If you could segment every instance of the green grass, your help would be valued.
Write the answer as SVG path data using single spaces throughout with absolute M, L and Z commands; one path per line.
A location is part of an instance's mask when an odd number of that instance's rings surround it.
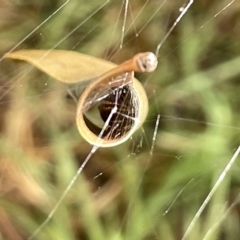
M 229 2 L 196 0 L 184 18 L 164 44 L 159 55 L 159 66 L 154 73 L 137 75 L 144 85 L 149 97 L 150 107 L 149 115 L 143 127 L 144 133 L 140 130 L 127 142 L 117 147 L 97 150 L 67 195 L 54 216 L 35 239 L 61 240 L 66 239 L 113 240 L 154 239 L 174 240 L 181 239 L 195 215 L 239 145 L 239 78 L 240 74 L 239 25 L 240 4 L 236 2 L 219 16 L 213 16 Z M 45 219 L 69 183 L 79 167 L 91 150 L 91 146 L 81 138 L 75 125 L 75 104 L 66 100 L 63 86 L 36 69 L 26 74 L 27 64 L 4 59 L 0 64 L 0 161 L 0 207 L 0 239 L 12 240 L 26 239 Z M 83 23 L 103 2 L 93 0 L 89 3 L 71 0 L 71 1 L 15 49 L 41 49 L 52 48 L 58 43 L 57 49 L 74 50 L 120 63 L 141 51 L 154 51 L 168 29 L 179 14 L 178 10 L 181 4 L 168 1 L 136 38 L 133 26 L 125 35 L 123 48 L 119 50 L 124 13 L 120 15 L 118 24 L 116 25 L 122 1 L 111 1 Z M 203 239 L 207 232 L 211 230 L 208 240 L 239 239 L 239 176 L 240 166 L 238 158 L 199 218 L 187 239 Z M 0 7 L 0 48 L 1 56 L 7 52 L 59 7 L 64 1 L 45 1 L 41 3 L 20 1 L 16 2 L 12 1 Z M 148 2 L 135 26 L 138 31 L 162 3 L 158 0 Z M 132 15 L 136 16 L 146 1 L 130 0 Z M 157 115 L 161 115 L 154 146 L 153 154 L 150 154 Z M 132 23 L 130 10 L 128 11 L 127 27 Z M 66 36 L 73 28 L 77 28 L 72 35 Z

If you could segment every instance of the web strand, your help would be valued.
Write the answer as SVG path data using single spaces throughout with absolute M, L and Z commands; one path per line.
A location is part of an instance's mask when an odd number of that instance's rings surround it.
M 219 176 L 216 182 L 206 198 L 192 220 L 189 226 L 183 236 L 182 239 L 183 240 L 187 239 L 187 238 L 191 232 L 200 216 L 206 207 L 209 202 L 212 198 L 214 194 L 217 190 L 221 184 L 224 180 L 227 174 L 230 170 L 232 166 L 235 162 L 240 152 L 240 146 L 239 146 L 230 160 Z

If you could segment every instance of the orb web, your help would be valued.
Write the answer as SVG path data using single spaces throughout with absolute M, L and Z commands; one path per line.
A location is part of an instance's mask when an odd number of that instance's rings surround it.
M 239 144 L 237 137 L 239 130 L 237 123 L 237 93 L 237 84 L 230 80 L 240 75 L 237 68 L 233 66 L 238 65 L 237 51 L 229 51 L 240 41 L 230 37 L 237 25 L 234 21 L 234 13 L 239 7 L 236 1 L 225 1 L 215 7 L 209 3 L 209 10 L 202 14 L 201 20 L 191 17 L 192 13 L 207 7 L 198 1 L 190 2 L 174 3 L 167 1 L 146 1 L 141 4 L 131 1 L 123 1 L 119 4 L 113 1 L 92 2 L 88 7 L 83 4 L 85 13 L 81 16 L 73 12 L 75 1 L 62 2 L 42 17 L 41 22 L 31 21 L 22 35 L 12 41 L 2 52 L 26 48 L 38 49 L 42 45 L 51 50 L 58 48 L 81 51 L 118 63 L 145 49 L 156 52 L 159 57 L 160 65 L 156 73 L 137 76 L 144 84 L 149 96 L 150 112 L 144 127 L 125 144 L 114 149 L 103 150 L 95 146 L 91 147 L 81 139 L 74 127 L 74 101 L 70 98 L 66 100 L 67 88 L 41 73 L 32 74 L 32 67 L 23 65 L 11 66 L 1 59 L 1 69 L 10 68 L 8 72 L 2 71 L 1 88 L 2 129 L 1 140 L 4 158 L 14 160 L 12 172 L 25 172 L 27 168 L 36 181 L 29 177 L 29 182 L 20 174 L 18 179 L 9 173 L 4 175 L 15 187 L 17 182 L 21 182 L 29 191 L 20 188 L 13 193 L 40 210 L 34 213 L 39 217 L 35 220 L 26 208 L 26 219 L 21 223 L 20 218 L 16 219 L 30 237 L 36 228 L 38 236 L 51 236 L 50 228 L 60 231 L 55 225 L 62 225 L 62 211 L 68 211 L 78 219 L 88 219 L 92 216 L 93 221 L 85 222 L 84 229 L 93 240 L 96 229 L 103 239 L 107 239 L 98 217 L 103 216 L 104 222 L 114 229 L 114 222 L 105 220 L 111 215 L 104 215 L 106 209 L 117 208 L 117 204 L 122 205 L 123 213 L 114 212 L 119 222 L 117 229 L 120 236 L 133 236 L 137 239 L 152 238 L 161 240 L 164 229 L 158 232 L 159 223 L 173 224 L 169 219 L 181 211 L 177 208 L 193 202 L 194 198 L 191 192 L 195 193 L 195 197 L 201 199 L 209 193 L 214 204 L 209 207 L 227 214 L 220 221 L 233 220 L 232 207 L 238 204 L 238 197 L 225 182 L 230 181 L 232 173 L 237 187 L 239 180 L 233 170 L 231 158 Z M 127 94 L 129 90 L 127 85 L 98 91 L 88 99 L 97 104 L 103 122 L 98 136 L 112 134 L 117 137 L 122 130 L 108 129 L 112 122 L 135 124 L 136 118 L 134 97 Z M 185 212 L 194 225 L 183 218 L 182 232 L 190 234 L 186 227 L 190 227 L 191 232 L 198 233 L 196 227 L 201 217 L 197 212 L 203 201 L 196 201 Z M 221 233 L 211 212 L 205 212 L 208 223 L 201 235 L 203 239 L 214 230 Z M 215 189 L 214 184 L 222 171 L 226 173 L 220 182 L 220 189 L 223 193 L 210 194 Z M 89 197 L 90 201 L 96 207 L 93 212 L 79 192 Z M 29 155 L 42 159 L 39 169 L 33 164 Z M 54 35 L 49 33 L 60 24 L 63 30 Z M 72 206 L 79 213 L 77 217 L 64 205 Z M 147 232 L 135 229 L 130 225 L 133 221 L 139 226 Z M 133 100 L 128 111 L 124 105 L 129 99 Z M 92 184 L 91 191 L 83 186 L 83 182 Z M 71 11 L 74 22 L 70 23 L 66 22 Z M 70 84 L 69 88 L 72 96 L 76 88 Z M 230 172 L 225 172 L 226 161 L 229 162 Z M 37 5 L 34 9 L 41 15 L 41 6 Z M 234 200 L 225 197 L 230 191 Z M 77 228 L 75 235 L 80 237 L 81 231 Z M 6 7 L 14 10 L 14 6 L 9 3 Z M 223 56 L 221 49 L 227 52 L 229 56 Z M 73 226 L 65 226 L 66 233 Z M 228 202 L 230 207 L 223 205 L 224 200 Z M 112 19 L 116 20 L 113 25 L 108 24 Z M 180 21 L 181 13 L 187 13 Z M 224 42 L 229 36 L 227 48 Z M 237 156 L 233 156 L 237 168 Z M 42 226 L 39 218 L 45 218 Z M 200 186 L 209 186 L 205 191 Z M 231 97 L 230 90 L 234 93 L 235 98 Z M 171 236 L 181 234 L 174 231 Z M 31 227 L 24 222 L 31 221 Z M 53 158 L 52 162 L 42 161 Z M 123 106 L 119 107 L 119 102 L 124 102 Z M 175 28 L 167 34 L 173 25 Z M 75 169 L 80 166 L 75 176 Z M 28 11 L 25 18 L 31 15 Z M 122 201 L 114 202 L 121 197 Z M 200 196 L 195 192 L 198 188 Z M 209 179 L 214 183 L 210 186 Z M 22 24 L 18 29 L 24 29 Z M 22 163 L 17 159 L 23 159 Z

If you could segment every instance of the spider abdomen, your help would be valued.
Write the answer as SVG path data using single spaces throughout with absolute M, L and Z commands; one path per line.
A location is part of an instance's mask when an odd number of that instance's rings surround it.
M 121 87 L 113 87 L 107 97 L 102 100 L 98 108 L 99 108 L 100 114 L 103 121 L 109 123 L 104 131 L 104 136 L 108 135 L 112 138 L 118 138 L 122 136 L 128 132 L 132 127 L 134 123 L 134 119 L 136 116 L 136 111 L 135 111 L 133 98 L 130 90 L 128 86 Z M 112 112 L 114 107 L 117 107 L 117 112 Z

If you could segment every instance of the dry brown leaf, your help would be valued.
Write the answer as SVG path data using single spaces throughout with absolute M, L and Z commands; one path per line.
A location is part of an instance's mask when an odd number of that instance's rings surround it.
M 5 54 L 5 58 L 9 58 L 13 59 L 22 60 L 27 62 L 33 65 L 55 79 L 65 83 L 76 83 L 92 79 L 115 67 L 117 64 L 98 58 L 84 54 L 72 51 L 60 50 L 21 50 L 19 51 L 13 52 Z

